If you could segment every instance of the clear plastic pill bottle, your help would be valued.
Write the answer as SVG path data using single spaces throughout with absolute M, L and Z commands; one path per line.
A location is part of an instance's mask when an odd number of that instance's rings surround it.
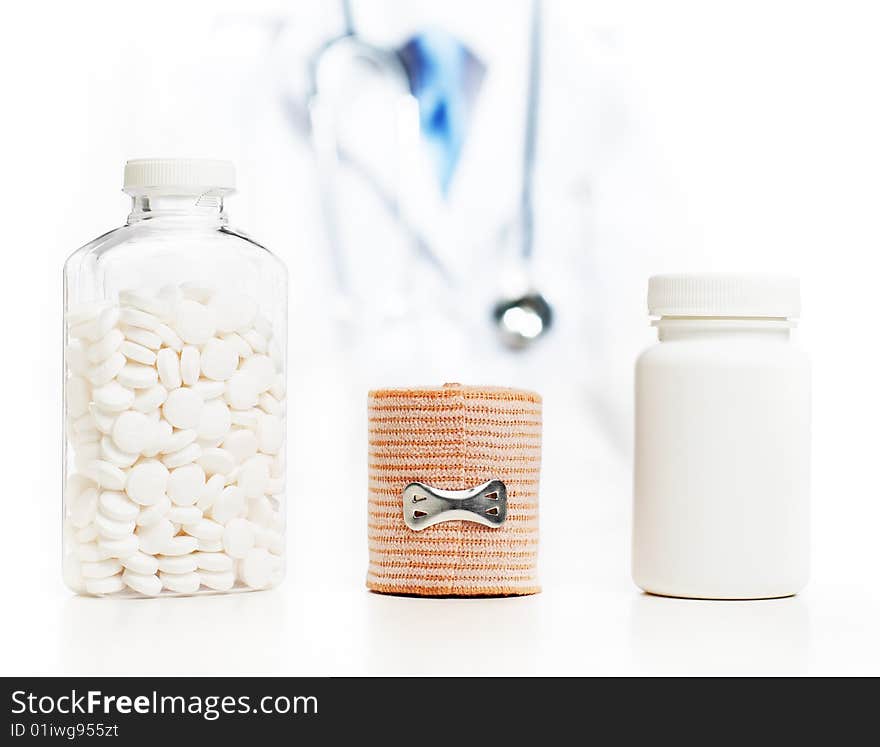
M 235 189 L 233 165 L 224 161 L 152 159 L 127 162 L 123 185 L 133 202 L 126 224 L 101 236 L 70 255 L 64 268 L 64 402 L 63 577 L 74 592 L 98 596 L 184 595 L 270 588 L 280 582 L 284 572 L 285 528 L 285 382 L 287 275 L 284 265 L 264 247 L 229 226 L 223 200 Z
M 646 592 L 677 597 L 720 599 L 774 598 L 795 594 L 805 586 L 809 570 L 810 362 L 790 337 L 800 310 L 799 285 L 794 278 L 754 275 L 664 275 L 649 279 L 648 305 L 660 342 L 642 353 L 636 367 L 633 581 Z

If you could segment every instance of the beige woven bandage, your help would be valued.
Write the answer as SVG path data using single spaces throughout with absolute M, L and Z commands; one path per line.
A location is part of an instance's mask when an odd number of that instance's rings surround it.
M 449 384 L 439 388 L 389 389 L 369 393 L 369 566 L 366 585 L 375 592 L 439 596 L 524 595 L 540 592 L 537 574 L 538 538 L 538 496 L 541 450 L 541 396 L 524 390 Z M 507 488 L 507 518 L 501 526 L 491 527 L 458 519 L 440 523 L 417 532 L 405 526 L 402 499 L 404 488 L 415 481 L 442 490 L 467 490 L 494 479 L 502 480 Z

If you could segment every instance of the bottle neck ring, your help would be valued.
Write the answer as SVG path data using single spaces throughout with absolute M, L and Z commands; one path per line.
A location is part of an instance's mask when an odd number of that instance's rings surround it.
M 213 190 L 197 194 L 169 194 L 155 191 L 131 192 L 132 206 L 127 220 L 128 224 L 149 220 L 164 219 L 195 220 L 226 224 L 227 219 L 224 206 L 225 191 Z
M 797 320 L 783 317 L 692 317 L 664 316 L 651 322 L 658 329 L 658 337 L 661 341 L 699 337 L 727 337 L 740 336 L 788 339 L 792 329 L 797 326 Z

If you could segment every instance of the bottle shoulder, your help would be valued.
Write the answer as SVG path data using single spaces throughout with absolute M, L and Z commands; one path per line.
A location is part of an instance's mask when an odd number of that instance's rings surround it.
M 282 260 L 265 246 L 243 231 L 225 224 L 189 225 L 182 221 L 175 224 L 164 222 L 140 221 L 114 228 L 80 247 L 66 258 L 65 270 L 83 263 L 120 259 L 130 256 L 133 260 L 158 252 L 172 259 L 177 252 L 182 255 L 194 253 L 219 253 L 226 257 L 238 255 L 247 260 L 272 263 L 286 273 L 286 268 Z
M 637 370 L 678 366 L 703 367 L 767 365 L 809 369 L 810 359 L 808 353 L 795 342 L 787 339 L 707 338 L 703 339 L 664 341 L 658 342 L 644 349 L 639 356 L 636 363 Z

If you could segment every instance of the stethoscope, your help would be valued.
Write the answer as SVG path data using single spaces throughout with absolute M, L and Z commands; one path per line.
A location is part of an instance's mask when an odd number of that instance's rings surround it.
M 406 236 L 417 255 L 434 269 L 449 288 L 458 285 L 447 261 L 407 215 L 405 200 L 385 187 L 350 153 L 341 145 L 338 137 L 333 96 L 325 93 L 332 70 L 340 65 L 355 63 L 368 66 L 396 93 L 397 106 L 403 115 L 394 119 L 398 126 L 418 128 L 417 116 L 405 116 L 417 112 L 418 105 L 411 91 L 408 73 L 401 59 L 395 51 L 379 47 L 363 40 L 355 30 L 349 0 L 340 0 L 345 29 L 342 34 L 326 42 L 312 57 L 309 64 L 309 114 L 318 169 L 320 200 L 335 279 L 340 293 L 349 295 L 351 288 L 345 265 L 335 195 L 335 187 L 340 167 L 344 165 L 364 181 Z M 526 113 L 520 197 L 515 223 L 520 241 L 519 263 L 522 276 L 529 281 L 534 249 L 534 213 L 533 188 L 537 141 L 541 50 L 541 0 L 532 0 L 531 11 Z M 518 349 L 527 348 L 549 330 L 553 321 L 552 307 L 540 293 L 531 286 L 522 293 L 498 299 L 492 308 L 491 315 L 501 340 L 507 347 Z M 418 141 L 405 131 L 400 139 L 405 142 Z

